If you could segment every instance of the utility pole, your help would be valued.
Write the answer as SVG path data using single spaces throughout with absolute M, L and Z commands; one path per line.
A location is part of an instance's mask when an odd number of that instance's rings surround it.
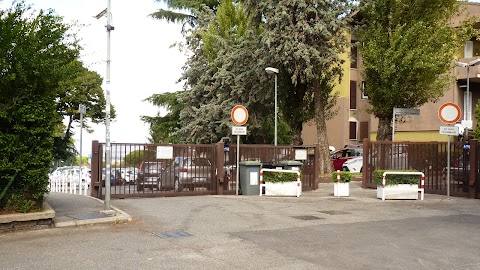
M 105 123 L 106 127 L 106 145 L 105 149 L 106 153 L 106 162 L 105 185 L 105 199 L 104 210 L 111 210 L 110 203 L 110 196 L 111 192 L 110 188 L 111 170 L 111 155 L 110 132 L 110 82 L 110 70 L 111 60 L 110 56 L 111 38 L 111 31 L 115 29 L 111 24 L 111 0 L 107 0 L 107 23 L 106 27 L 107 33 L 107 58 L 106 65 L 107 63 L 106 80 L 106 119 Z

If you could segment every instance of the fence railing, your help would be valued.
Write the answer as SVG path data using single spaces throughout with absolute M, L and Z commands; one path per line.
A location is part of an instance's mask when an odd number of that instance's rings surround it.
M 425 174 L 425 193 L 447 194 L 447 164 L 448 146 L 447 142 L 398 142 L 384 141 L 372 142 L 367 139 L 363 140 L 363 169 L 363 179 L 362 186 L 365 188 L 375 188 L 376 186 L 373 176 L 373 170 L 414 170 Z M 450 147 L 450 194 L 454 196 L 477 198 L 479 197 L 479 163 L 478 142 L 473 139 L 467 148 L 464 142 L 453 142 Z
M 111 163 L 110 193 L 113 198 L 168 196 L 224 194 L 229 195 L 235 194 L 236 184 L 236 155 L 236 145 L 220 143 L 209 145 L 181 144 L 174 145 L 150 144 L 111 143 L 111 149 L 112 165 Z M 307 159 L 301 161 L 302 179 L 303 190 L 315 190 L 318 182 L 318 158 L 314 146 L 282 146 L 260 145 L 240 145 L 240 161 L 255 160 L 265 164 L 276 164 L 282 161 L 295 159 L 295 149 L 304 149 L 307 153 Z M 91 196 L 102 198 L 105 193 L 105 149 L 103 144 L 93 140 L 92 145 L 92 183 Z M 171 156 L 167 158 L 159 157 L 157 154 L 164 150 L 171 151 Z
M 80 175 L 77 173 L 73 173 L 66 171 L 55 171 L 49 175 L 49 181 L 48 188 L 50 192 L 54 192 L 69 193 L 74 194 L 85 195 L 90 194 L 86 191 L 90 188 L 90 177 L 88 173 L 84 172 Z

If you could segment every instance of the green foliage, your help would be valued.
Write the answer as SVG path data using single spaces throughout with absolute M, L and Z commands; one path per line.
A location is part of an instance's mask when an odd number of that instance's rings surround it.
M 420 175 L 391 175 L 387 174 L 386 179 L 386 185 L 407 184 L 409 184 L 418 185 L 420 179 Z M 383 179 L 383 173 L 387 171 L 385 170 L 375 170 L 373 173 L 373 177 L 376 184 L 378 185 L 382 185 Z M 395 170 L 395 172 L 417 172 L 419 171 L 411 170 Z
M 263 182 L 270 182 L 275 183 L 284 182 L 288 182 L 297 181 L 297 173 L 289 172 L 282 172 L 280 169 L 278 172 L 268 171 L 264 171 L 263 174 Z
M 341 171 L 340 174 L 340 181 L 341 183 L 345 183 L 350 182 L 352 178 L 352 174 L 351 172 L 347 172 Z M 332 177 L 332 181 L 334 182 L 338 182 L 337 176 L 337 172 L 333 172 L 331 175 Z
M 464 25 L 458 28 L 451 27 L 450 19 L 459 11 L 459 3 L 455 0 L 441 0 L 432 2 L 431 0 L 367 0 L 361 2 L 359 18 L 363 19 L 360 28 L 356 29 L 355 36 L 359 39 L 358 46 L 363 59 L 363 76 L 366 82 L 365 90 L 371 107 L 371 112 L 380 120 L 378 129 L 377 140 L 391 139 L 391 133 L 392 111 L 394 107 L 403 108 L 410 108 L 419 107 L 428 102 L 434 101 L 443 95 L 450 81 L 450 71 L 452 62 L 462 42 L 471 37 L 471 25 Z
M 10 211 L 14 211 L 20 213 L 25 213 L 38 211 L 40 210 L 38 206 L 37 205 L 36 201 L 33 200 L 25 197 L 25 194 L 19 193 L 13 193 L 10 198 L 8 198 L 6 203 L 5 210 Z
M 143 160 L 144 161 L 156 160 L 156 152 L 152 150 L 145 150 L 141 149 L 143 150 L 136 150 L 129 153 L 124 157 L 125 166 L 128 167 L 134 167 L 138 168 Z
M 179 102 L 178 97 L 179 93 L 168 93 L 155 94 L 144 100 L 156 106 L 165 108 L 169 113 L 161 117 L 160 112 L 154 117 L 146 116 L 142 116 L 142 121 L 150 124 L 150 143 L 180 143 L 179 137 L 175 136 L 175 132 L 180 129 L 180 112 L 185 108 L 185 103 Z
M 174 23 L 182 23 L 187 22 L 191 25 L 194 26 L 197 18 L 195 14 L 196 10 L 201 10 L 203 5 L 213 10 L 220 4 L 220 0 L 155 0 L 158 2 L 162 2 L 166 4 L 168 8 L 173 10 L 160 9 L 149 15 L 156 19 L 163 20 Z
M 106 112 L 106 103 L 105 96 L 101 87 L 102 83 L 102 78 L 97 72 L 88 70 L 77 58 L 75 60 L 64 66 L 62 71 L 64 76 L 57 89 L 57 107 L 58 119 L 57 128 L 63 132 L 56 132 L 54 139 L 54 158 L 57 160 L 66 160 L 76 154 L 72 138 L 73 134 L 71 130 L 73 125 L 80 122 L 79 104 L 86 105 L 86 113 L 83 117 L 83 126 L 87 132 L 91 132 L 89 125 L 89 121 L 99 124 L 105 120 Z M 113 104 L 111 107 L 111 119 L 115 119 L 116 115 Z M 62 122 L 65 118 L 68 120 L 66 128 Z
M 474 110 L 474 117 L 477 121 L 477 124 L 474 129 L 474 133 L 475 139 L 480 140 L 480 124 L 479 126 L 480 120 L 480 103 L 477 103 Z
M 228 139 L 232 142 L 230 113 L 235 104 L 243 104 L 249 111 L 248 130 L 249 135 L 241 138 L 244 143 L 273 143 L 274 125 L 273 126 L 275 96 L 274 77 L 265 73 L 265 67 L 270 66 L 279 68 L 278 81 L 278 143 L 283 144 L 302 144 L 301 134 L 304 123 L 316 116 L 317 110 L 321 110 L 323 119 L 328 119 L 336 113 L 334 107 L 337 94 L 332 92 L 332 86 L 335 79 L 340 77 L 340 66 L 342 62 L 337 55 L 347 48 L 346 38 L 343 34 L 349 19 L 344 16 L 348 8 L 347 1 L 338 0 L 321 8 L 313 1 L 296 1 L 292 4 L 281 2 L 274 5 L 274 9 L 269 8 L 269 1 L 221 1 L 220 4 L 201 8 L 188 1 L 172 1 L 168 7 L 192 9 L 195 17 L 195 27 L 185 33 L 187 49 L 192 53 L 185 66 L 185 71 L 180 80 L 185 81 L 184 91 L 176 92 L 176 101 L 183 105 L 177 119 L 176 112 L 169 113 L 163 121 L 160 116 L 142 119 L 151 123 L 151 134 L 161 134 L 159 141 L 172 137 L 179 138 L 181 142 L 196 143 L 210 143 Z M 308 7 L 304 9 L 295 10 L 295 5 Z M 315 99 L 315 90 L 319 93 L 320 98 Z M 166 127 L 161 127 L 161 123 L 170 122 Z M 324 147 L 328 155 L 328 142 Z M 291 25 L 291 20 L 299 22 Z M 312 83 L 313 77 L 317 83 Z M 260 16 L 266 20 L 259 20 Z
M 22 2 L 16 2 L 10 9 L 0 10 L 0 148 L 0 193 L 5 195 L 0 199 L 0 208 L 4 208 L 7 204 L 18 211 L 31 210 L 31 200 L 39 207 L 47 190 L 49 169 L 52 161 L 53 138 L 58 120 L 55 100 L 57 96 L 59 83 L 65 76 L 64 67 L 78 57 L 78 47 L 75 40 L 67 34 L 68 26 L 64 25 L 61 18 L 50 11 L 41 11 L 34 13 Z M 9 181 L 13 177 L 12 185 L 7 188 Z

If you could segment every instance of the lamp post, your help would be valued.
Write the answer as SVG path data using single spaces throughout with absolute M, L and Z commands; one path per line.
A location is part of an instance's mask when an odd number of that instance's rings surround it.
M 277 117 L 278 113 L 277 102 L 277 76 L 279 72 L 278 68 L 268 67 L 264 69 L 267 73 L 268 74 L 274 74 L 275 76 L 275 107 L 274 111 L 275 116 L 274 129 L 274 145 L 277 146 Z
M 470 100 L 469 81 L 470 77 L 469 76 L 469 71 L 471 66 L 475 66 L 480 64 L 480 59 L 476 59 L 472 61 L 467 63 L 461 62 L 457 62 L 456 65 L 460 67 L 466 67 L 467 69 L 467 91 L 466 98 L 464 101 L 465 105 L 464 106 L 464 120 L 466 121 L 465 126 L 466 127 L 465 132 L 465 138 L 468 139 L 468 131 L 472 126 L 471 121 L 471 111 Z
M 82 192 L 82 141 L 83 121 L 83 115 L 86 114 L 86 106 L 82 104 L 79 104 L 80 122 L 80 146 L 79 153 L 80 157 L 79 164 L 79 193 L 81 196 Z M 85 182 L 85 195 L 87 195 L 87 182 Z

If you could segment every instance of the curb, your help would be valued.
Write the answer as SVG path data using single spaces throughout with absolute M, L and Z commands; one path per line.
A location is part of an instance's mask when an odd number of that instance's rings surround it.
M 89 225 L 109 223 L 117 224 L 124 223 L 132 221 L 132 217 L 128 214 L 121 210 L 111 205 L 111 209 L 115 212 L 114 216 L 102 218 L 93 219 L 79 220 L 59 222 L 54 222 L 56 228 L 60 228 L 80 226 Z M 85 196 L 91 199 L 97 200 L 99 202 L 103 204 L 105 201 L 89 196 Z
M 0 224 L 7 223 L 16 222 L 33 221 L 38 220 L 51 219 L 55 217 L 55 212 L 47 202 L 44 202 L 44 210 L 40 212 L 24 213 L 9 214 L 5 215 L 0 215 Z

